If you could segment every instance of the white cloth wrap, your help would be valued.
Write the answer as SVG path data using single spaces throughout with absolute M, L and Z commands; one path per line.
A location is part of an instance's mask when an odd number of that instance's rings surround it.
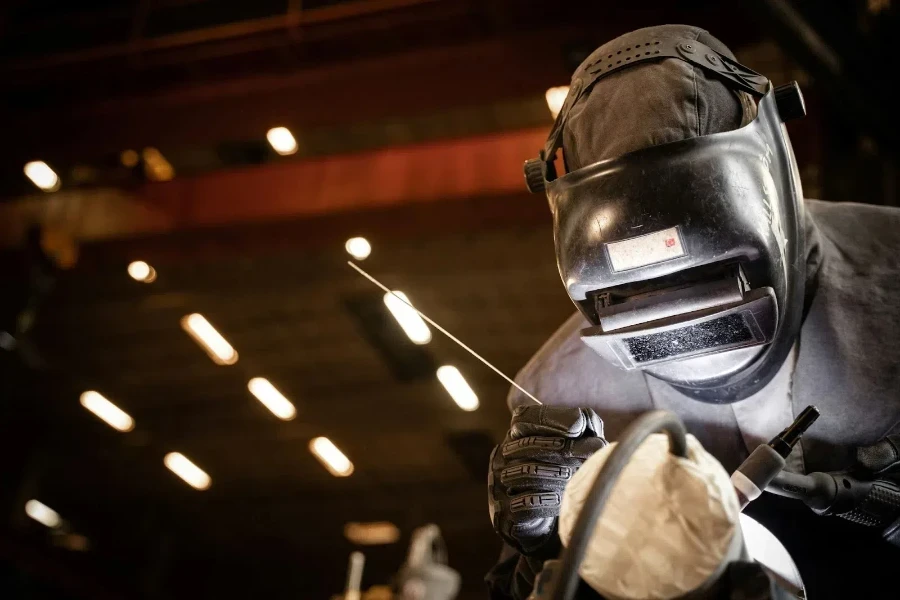
M 668 438 L 663 434 L 653 434 L 641 445 L 621 474 L 597 523 L 579 571 L 582 578 L 600 594 L 612 600 L 651 599 L 671 599 L 700 588 L 718 573 L 726 561 L 736 559 L 741 547 L 738 522 L 740 512 L 738 500 L 727 472 L 713 456 L 706 452 L 695 437 L 687 435 L 688 458 L 678 458 L 668 452 Z M 563 544 L 567 544 L 581 508 L 601 468 L 616 444 L 612 443 L 587 460 L 567 485 L 562 502 L 558 530 Z

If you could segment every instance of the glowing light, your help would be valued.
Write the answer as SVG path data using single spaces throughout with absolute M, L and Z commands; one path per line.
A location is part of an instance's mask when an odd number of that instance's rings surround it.
M 346 477 L 353 473 L 354 468 L 353 465 L 346 455 L 341 452 L 327 437 L 318 437 L 311 440 L 309 447 L 312 452 L 332 475 L 339 477 Z
M 465 411 L 475 411 L 479 406 L 479 401 L 476 395 L 463 376 L 457 368 L 453 366 L 446 365 L 440 367 L 437 371 L 437 376 L 440 382 L 444 387 L 458 406 Z
M 174 168 L 158 149 L 151 147 L 143 149 L 142 156 L 144 163 L 144 173 L 152 181 L 164 182 L 173 179 L 175 174 Z
M 59 189 L 60 185 L 60 180 L 57 174 L 44 161 L 30 161 L 24 167 L 24 173 L 37 187 L 44 191 L 50 192 Z
M 401 291 L 394 291 L 393 294 L 386 293 L 384 297 L 384 303 L 412 342 L 419 345 L 423 345 L 429 343 L 432 338 L 430 329 L 423 319 L 417 314 L 415 310 L 404 302 L 409 302 L 408 297 Z
M 37 500 L 31 499 L 26 502 L 25 507 L 25 511 L 28 516 L 49 528 L 56 528 L 60 526 L 62 522 L 60 515 L 55 511 Z
M 298 149 L 297 143 L 290 130 L 285 127 L 276 127 L 269 130 L 266 135 L 267 139 L 274 150 L 280 155 L 290 155 L 296 153 Z
M 198 342 L 207 352 L 213 361 L 221 365 L 234 365 L 238 359 L 238 354 L 234 349 L 204 317 L 196 312 L 181 319 L 182 328 Z
M 390 522 L 382 521 L 376 522 L 350 522 L 345 525 L 344 530 L 345 537 L 351 542 L 358 545 L 383 545 L 395 543 L 399 540 L 400 532 L 396 525 Z
M 81 394 L 80 399 L 81 405 L 102 420 L 115 429 L 121 432 L 128 432 L 134 429 L 134 422 L 133 418 L 99 393 L 95 391 L 87 391 Z
M 120 160 L 123 166 L 131 168 L 136 166 L 139 161 L 139 155 L 134 149 L 128 149 L 123 151 L 120 155 Z
M 554 119 L 557 117 L 564 103 L 569 91 L 569 86 L 550 87 L 546 92 L 545 96 L 548 107 Z
M 367 239 L 363 237 L 355 237 L 348 240 L 345 245 L 346 251 L 357 260 L 364 260 L 371 254 L 371 246 Z
M 283 420 L 292 420 L 296 415 L 296 410 L 293 404 L 286 398 L 265 378 L 258 377 L 251 379 L 248 383 L 248 389 L 258 400 L 276 416 Z
M 194 463 L 182 454 L 177 452 L 170 452 L 164 458 L 164 462 L 165 466 L 191 486 L 198 490 L 205 490 L 209 488 L 211 484 L 211 479 L 209 475 Z
M 127 269 L 130 276 L 137 281 L 147 283 L 155 281 L 157 275 L 155 269 L 147 263 L 143 261 L 134 261 L 129 264 Z

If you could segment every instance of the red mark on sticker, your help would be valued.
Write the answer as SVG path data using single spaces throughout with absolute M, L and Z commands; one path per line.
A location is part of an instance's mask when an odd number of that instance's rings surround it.
M 666 247 L 674 247 L 676 242 L 674 238 L 667 238 L 665 242 Z

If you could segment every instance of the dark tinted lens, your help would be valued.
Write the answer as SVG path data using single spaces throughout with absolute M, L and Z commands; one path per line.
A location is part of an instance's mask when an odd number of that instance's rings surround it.
M 740 313 L 735 313 L 724 317 L 683 328 L 642 336 L 624 339 L 634 361 L 640 363 L 665 359 L 706 349 L 722 347 L 746 342 L 754 340 L 754 336 Z

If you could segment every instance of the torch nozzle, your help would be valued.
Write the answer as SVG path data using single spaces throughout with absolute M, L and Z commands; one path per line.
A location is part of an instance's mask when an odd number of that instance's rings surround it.
M 805 432 L 818 418 L 820 414 L 818 410 L 815 406 L 811 405 L 806 407 L 794 421 L 794 422 L 773 438 L 768 445 L 784 458 L 790 454 L 791 450 Z

